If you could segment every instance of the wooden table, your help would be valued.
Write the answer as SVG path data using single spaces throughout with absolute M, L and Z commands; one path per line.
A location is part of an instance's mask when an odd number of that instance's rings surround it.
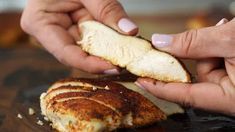
M 39 96 L 41 92 L 46 90 L 48 85 L 57 80 L 66 77 L 70 74 L 70 69 L 61 64 L 50 55 L 46 52 L 38 49 L 26 48 L 18 48 L 20 49 L 8 50 L 0 50 L 0 112 L 0 130 L 13 132 L 17 131 L 22 132 L 29 131 L 40 130 L 44 131 L 46 129 L 40 129 L 43 127 L 36 125 L 37 117 L 40 117 L 39 104 Z M 28 116 L 28 109 L 30 106 L 36 110 L 36 115 L 32 116 Z M 18 113 L 22 113 L 23 119 L 16 118 Z

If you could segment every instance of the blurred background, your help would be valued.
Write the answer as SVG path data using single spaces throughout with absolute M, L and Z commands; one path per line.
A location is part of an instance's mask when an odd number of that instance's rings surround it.
M 162 33 L 176 33 L 181 32 L 187 29 L 198 28 L 213 25 L 217 22 L 224 17 L 231 19 L 235 13 L 235 0 L 120 0 L 127 12 L 140 27 L 140 34 L 146 38 L 150 38 L 150 35 L 155 32 Z M 0 0 L 0 48 L 13 48 L 19 46 L 23 46 L 36 43 L 38 42 L 22 32 L 19 25 L 20 17 L 22 11 L 27 2 L 26 0 Z

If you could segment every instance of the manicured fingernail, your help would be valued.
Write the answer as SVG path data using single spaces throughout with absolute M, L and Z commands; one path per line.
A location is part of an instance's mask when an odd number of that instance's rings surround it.
M 170 45 L 172 43 L 173 37 L 171 35 L 161 34 L 153 34 L 152 37 L 152 43 L 154 47 L 159 48 L 165 47 Z
M 225 18 L 221 19 L 216 25 L 217 26 L 227 23 L 229 21 Z
M 135 81 L 135 85 L 136 85 L 140 88 L 144 90 L 146 90 L 140 83 L 136 82 Z
M 124 32 L 128 33 L 136 29 L 137 29 L 137 28 L 136 24 L 131 21 L 130 20 L 126 18 L 121 18 L 123 19 L 120 19 L 118 23 L 118 27 Z
M 116 75 L 121 73 L 116 69 L 108 69 L 110 70 L 106 70 L 105 69 L 104 74 L 112 75 Z

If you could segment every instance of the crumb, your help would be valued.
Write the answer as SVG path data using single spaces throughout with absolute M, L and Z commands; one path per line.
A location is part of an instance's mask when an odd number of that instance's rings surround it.
M 45 115 L 44 118 L 45 121 L 49 121 L 49 120 Z
M 20 120 L 21 119 L 23 118 L 21 114 L 18 113 L 17 116 Z
M 106 85 L 104 89 L 106 90 L 110 90 L 110 88 Z
M 38 125 L 42 126 L 44 123 L 40 120 L 38 120 L 37 123 Z
M 29 115 L 34 115 L 35 113 L 34 109 L 33 108 L 29 108 L 28 111 Z
M 120 94 L 124 93 L 122 92 L 121 90 Z
M 92 87 L 93 91 L 96 91 L 97 89 L 97 87 L 93 86 Z

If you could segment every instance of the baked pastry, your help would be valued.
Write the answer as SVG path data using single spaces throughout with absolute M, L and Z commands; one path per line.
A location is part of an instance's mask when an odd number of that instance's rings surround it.
M 98 22 L 94 21 L 87 21 L 79 24 L 79 28 L 82 39 L 77 42 L 81 47 L 85 51 L 92 55 L 100 57 L 110 62 L 115 65 L 125 68 L 130 72 L 138 76 L 151 78 L 167 82 L 190 82 L 190 76 L 184 68 L 179 61 L 169 54 L 160 51 L 153 48 L 150 42 L 144 39 L 136 37 L 122 35 L 110 28 Z
M 140 94 L 128 89 L 121 85 L 113 82 L 107 81 L 103 81 L 91 79 L 79 79 L 71 78 L 56 82 L 50 87 L 47 92 L 42 94 L 40 98 L 40 103 L 42 114 L 46 116 L 52 123 L 53 128 L 57 129 L 58 131 L 65 132 L 77 131 L 88 132 L 111 131 L 119 128 L 133 128 L 148 125 L 158 121 L 166 119 L 166 115 L 156 106 L 150 101 Z

